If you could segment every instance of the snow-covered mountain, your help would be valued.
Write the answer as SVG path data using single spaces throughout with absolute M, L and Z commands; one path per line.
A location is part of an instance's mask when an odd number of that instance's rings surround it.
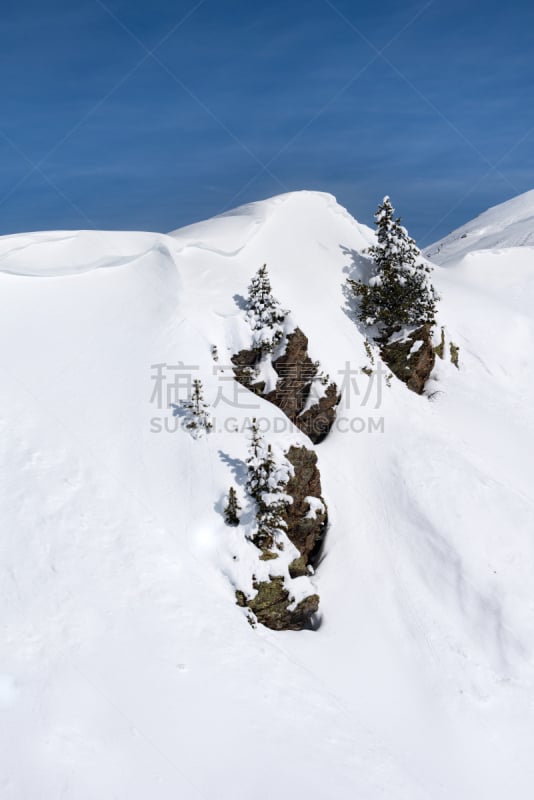
M 517 247 L 534 247 L 534 189 L 491 208 L 472 221 L 459 228 L 424 251 L 428 258 L 439 264 L 443 265 L 458 261 L 474 251 L 495 250 Z
M 528 218 L 532 193 L 490 211 L 441 244 L 434 281 L 442 297 L 439 322 L 460 349 L 460 369 L 438 358 L 427 397 L 417 396 L 395 379 L 381 385 L 360 371 L 368 362 L 364 339 L 348 307 L 345 282 L 366 268 L 361 253 L 373 240 L 373 231 L 355 221 L 330 195 L 302 191 L 257 203 L 172 233 L 49 232 L 0 237 L 0 322 L 2 333 L 0 594 L 3 604 L 0 656 L 0 796 L 6 800 L 42 800 L 252 798 L 443 800 L 526 800 L 532 795 L 534 716 L 534 544 L 533 263 Z M 319 629 L 280 633 L 250 625 L 235 601 L 240 529 L 224 526 L 221 501 L 232 482 L 242 483 L 248 421 L 253 414 L 266 420 L 273 445 L 311 444 L 300 430 L 281 430 L 279 409 L 243 389 L 237 395 L 228 360 L 243 344 L 242 298 L 254 272 L 267 262 L 274 292 L 309 338 L 310 353 L 344 390 L 337 425 L 316 450 L 330 522 L 323 557 L 312 581 L 321 598 Z M 216 422 L 214 432 L 197 441 L 177 428 L 166 389 L 188 372 L 201 379 Z

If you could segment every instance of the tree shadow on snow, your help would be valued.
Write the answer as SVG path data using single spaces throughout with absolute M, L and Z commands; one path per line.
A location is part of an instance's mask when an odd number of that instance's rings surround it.
M 234 294 L 233 299 L 240 310 L 245 311 L 249 308 L 248 307 L 247 301 L 245 297 L 239 294 Z
M 183 418 L 187 417 L 188 411 L 179 404 L 171 403 L 172 413 L 173 417 Z
M 237 458 L 233 458 L 227 453 L 219 449 L 218 454 L 223 463 L 230 467 L 232 473 L 238 485 L 243 486 L 245 485 L 248 472 L 247 464 L 242 460 Z
M 350 259 L 350 263 L 343 268 L 343 272 L 350 280 L 361 280 L 367 284 L 373 273 L 373 267 L 374 263 L 371 258 L 353 249 L 340 245 L 341 252 Z M 364 338 L 368 338 L 369 330 L 358 319 L 359 300 L 354 295 L 347 281 L 343 281 L 342 290 L 345 301 L 345 305 L 342 310 L 356 326 Z
M 218 454 L 222 462 L 230 467 L 231 472 L 236 484 L 241 487 L 245 486 L 248 473 L 248 469 L 246 463 L 242 460 L 237 458 L 233 458 L 228 454 L 219 449 Z M 252 523 L 255 515 L 253 510 L 245 507 L 242 511 L 240 516 L 242 525 L 246 525 Z M 227 495 L 225 494 L 214 503 L 214 508 L 219 514 L 223 515 L 227 500 Z M 248 501 L 242 505 L 249 506 Z

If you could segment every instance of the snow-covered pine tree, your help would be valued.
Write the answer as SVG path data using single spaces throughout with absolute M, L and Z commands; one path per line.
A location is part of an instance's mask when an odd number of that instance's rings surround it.
M 193 388 L 190 399 L 181 402 L 181 406 L 186 412 L 186 418 L 183 424 L 184 428 L 191 432 L 194 438 L 200 438 L 205 432 L 208 433 L 212 430 L 213 424 L 211 416 L 209 412 L 209 406 L 204 400 L 202 382 L 198 379 L 193 380 Z
M 268 445 L 263 464 L 263 473 L 265 477 L 266 489 L 257 502 L 257 511 L 256 515 L 257 529 L 254 540 L 259 548 L 271 550 L 276 541 L 277 535 L 286 530 L 287 526 L 285 512 L 289 499 L 285 492 L 285 487 L 289 478 L 289 474 L 283 465 L 277 463 L 274 458 L 271 445 Z
M 247 462 L 248 470 L 247 490 L 256 502 L 257 508 L 256 514 L 257 528 L 252 540 L 260 549 L 269 550 L 273 547 L 277 534 L 286 529 L 287 525 L 284 512 L 290 500 L 284 491 L 291 474 L 291 467 L 287 459 L 279 460 L 275 459 L 271 444 L 266 446 L 256 419 L 253 419 L 251 427 L 251 437 Z
M 239 512 L 241 509 L 237 497 L 236 489 L 232 486 L 229 490 L 227 505 L 224 510 L 224 516 L 226 524 L 230 526 L 235 526 L 239 525 Z
M 270 353 L 281 341 L 284 335 L 283 324 L 289 312 L 283 309 L 277 299 L 273 296 L 269 277 L 266 265 L 263 265 L 252 279 L 248 292 L 247 305 L 247 317 L 253 333 L 253 347 L 263 353 Z
M 246 486 L 248 492 L 257 502 L 261 497 L 262 493 L 267 490 L 267 486 L 268 476 L 266 475 L 264 462 L 266 451 L 265 443 L 256 418 L 254 418 L 251 424 L 250 433 L 249 454 L 247 459 L 248 475 Z
M 386 342 L 393 332 L 405 326 L 420 326 L 426 323 L 433 325 L 438 297 L 430 281 L 431 268 L 423 263 L 420 252 L 415 243 L 401 223 L 400 218 L 394 218 L 394 209 L 387 195 L 375 214 L 378 244 L 369 248 L 367 252 L 374 259 L 374 274 L 368 283 L 348 279 L 353 292 L 360 300 L 359 319 L 367 326 L 377 325 L 380 340 Z

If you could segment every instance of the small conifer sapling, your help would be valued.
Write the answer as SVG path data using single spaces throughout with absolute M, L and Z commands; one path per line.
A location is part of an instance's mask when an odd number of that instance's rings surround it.
M 186 411 L 186 418 L 183 425 L 195 438 L 199 438 L 205 433 L 209 433 L 213 428 L 213 422 L 209 410 L 209 406 L 204 400 L 202 382 L 198 379 L 193 380 L 193 387 L 191 397 L 187 400 L 181 402 L 181 407 Z
M 229 490 L 227 505 L 224 510 L 224 516 L 226 524 L 230 526 L 235 526 L 239 525 L 239 512 L 241 509 L 237 497 L 236 489 L 232 486 Z

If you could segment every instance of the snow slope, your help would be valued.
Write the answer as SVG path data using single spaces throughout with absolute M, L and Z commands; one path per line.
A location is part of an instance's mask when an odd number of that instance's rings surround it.
M 457 262 L 474 251 L 487 250 L 497 250 L 505 248 L 534 246 L 534 189 L 489 209 L 476 218 L 429 247 L 425 252 L 426 256 L 437 264 L 443 265 Z
M 452 269 L 436 268 L 435 281 L 442 295 L 441 322 L 460 349 L 460 371 L 445 359 L 436 366 L 433 401 L 413 395 L 395 380 L 378 395 L 365 376 L 357 374 L 359 395 L 346 389 L 340 414 L 349 430 L 337 429 L 316 449 L 331 522 L 323 560 L 313 581 L 321 597 L 322 626 L 315 631 L 277 633 L 248 625 L 232 594 L 239 532 L 222 524 L 221 500 L 231 482 L 243 483 L 247 420 L 253 413 L 273 423 L 281 414 L 262 399 L 255 410 L 216 404 L 216 431 L 198 442 L 174 427 L 169 409 L 151 404 L 153 364 L 195 365 L 212 403 L 221 386 L 209 351 L 217 344 L 222 367 L 244 338 L 240 300 L 256 268 L 267 262 L 276 295 L 309 337 L 311 354 L 341 384 L 346 362 L 358 369 L 367 363 L 362 335 L 347 309 L 344 280 L 367 269 L 362 253 L 374 236 L 327 195 L 302 191 L 257 203 L 170 234 L 81 232 L 36 233 L 0 238 L 0 323 L 2 331 L 0 594 L 3 604 L 0 650 L 0 797 L 10 800 L 170 799 L 306 798 L 310 800 L 453 800 L 531 798 L 533 781 L 534 693 L 534 523 L 532 477 L 534 433 L 532 350 L 534 343 L 532 262 L 528 248 L 504 262 L 493 253 L 468 255 Z M 268 433 L 275 445 L 307 441 L 299 431 Z M 384 421 L 384 432 L 369 430 L 368 419 Z M 350 431 L 353 419 L 363 419 L 365 432 Z

